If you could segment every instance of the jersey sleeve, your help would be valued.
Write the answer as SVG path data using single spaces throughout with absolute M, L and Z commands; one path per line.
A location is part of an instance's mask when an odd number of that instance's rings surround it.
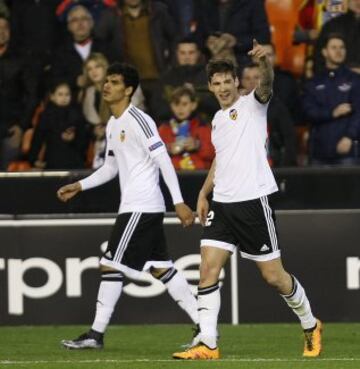
M 129 112 L 135 120 L 134 124 L 136 133 L 143 147 L 147 151 L 151 158 L 155 158 L 157 156 L 162 153 L 167 152 L 166 146 L 160 136 L 157 128 L 155 123 L 151 117 L 133 109 Z

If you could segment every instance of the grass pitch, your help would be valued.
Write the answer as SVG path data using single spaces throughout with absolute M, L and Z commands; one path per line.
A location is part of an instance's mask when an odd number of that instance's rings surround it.
M 325 324 L 323 343 L 324 348 L 322 356 L 317 359 L 302 359 L 302 335 L 298 324 L 259 324 L 234 326 L 224 325 L 220 327 L 221 340 L 220 344 L 222 359 L 217 361 L 175 361 L 171 359 L 171 353 L 180 349 L 180 345 L 189 341 L 191 334 L 190 327 L 183 325 L 113 326 L 109 328 L 105 342 L 105 349 L 101 351 L 76 351 L 63 349 L 59 343 L 61 339 L 75 337 L 89 328 L 84 326 L 0 327 L 0 368 L 13 369 L 133 369 L 197 369 L 201 368 L 220 369 L 346 369 L 360 369 L 360 324 Z

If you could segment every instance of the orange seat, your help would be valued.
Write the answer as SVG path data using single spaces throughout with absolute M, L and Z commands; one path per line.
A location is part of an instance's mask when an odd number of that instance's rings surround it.
M 7 171 L 12 172 L 23 171 L 27 171 L 32 169 L 31 165 L 28 161 L 24 161 L 18 160 L 19 161 L 14 161 L 10 162 L 7 168 Z
M 293 37 L 296 26 L 298 23 L 298 12 L 302 2 L 301 0 L 266 0 L 266 8 L 271 30 L 272 41 L 276 48 L 277 64 L 283 68 L 297 75 L 302 75 L 305 58 L 306 46 L 304 45 L 293 45 Z

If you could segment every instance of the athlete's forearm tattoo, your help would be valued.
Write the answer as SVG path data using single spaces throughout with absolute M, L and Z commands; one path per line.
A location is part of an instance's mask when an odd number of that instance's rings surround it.
M 264 103 L 268 102 L 272 94 L 272 90 L 274 77 L 274 73 L 272 65 L 270 63 L 267 58 L 261 58 L 258 63 L 259 64 L 260 76 L 260 82 L 258 87 L 257 87 L 255 92 L 257 97 L 260 102 Z

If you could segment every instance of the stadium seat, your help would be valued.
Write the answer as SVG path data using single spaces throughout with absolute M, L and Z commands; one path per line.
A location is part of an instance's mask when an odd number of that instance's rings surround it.
M 16 160 L 18 161 L 14 161 L 10 162 L 7 168 L 8 173 L 9 172 L 12 172 L 27 171 L 32 169 L 31 165 L 28 161 L 22 160 Z
M 301 0 L 266 0 L 266 8 L 270 24 L 271 33 L 272 37 L 272 41 L 276 48 L 277 60 L 278 65 L 298 76 L 302 74 L 304 65 L 306 49 L 306 45 L 293 45 L 293 36 L 296 26 L 298 23 L 298 14 L 301 4 Z

